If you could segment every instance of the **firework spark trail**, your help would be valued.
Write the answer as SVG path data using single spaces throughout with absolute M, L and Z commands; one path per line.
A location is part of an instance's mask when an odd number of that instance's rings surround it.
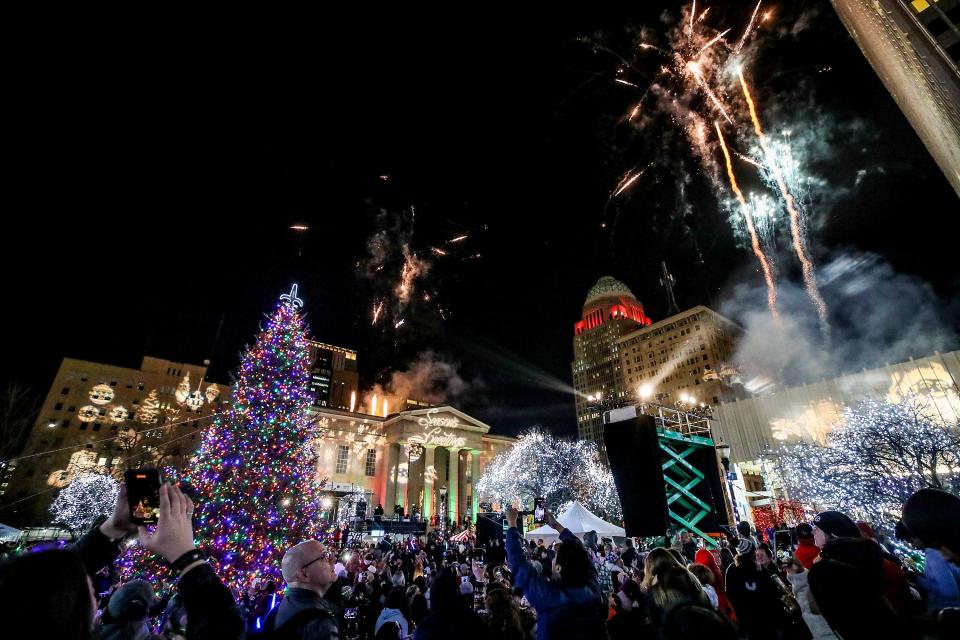
M 642 175 L 643 171 L 639 171 L 631 175 L 626 176 L 619 184 L 615 191 L 610 198 L 615 198 L 627 189 Z
M 735 54 L 740 51 L 746 39 L 751 31 L 753 25 L 755 21 L 757 14 L 763 0 L 759 0 L 753 12 L 745 30 L 734 51 Z
M 462 235 L 455 237 L 448 241 L 450 243 L 455 243 L 460 242 L 467 239 L 469 235 Z
M 767 289 L 768 306 L 772 316 L 776 322 L 780 321 L 779 313 L 776 307 L 777 293 L 771 267 L 767 258 L 761 247 L 754 224 L 752 213 L 737 183 L 733 169 L 731 159 L 720 128 L 719 122 L 715 121 L 715 126 L 726 164 L 726 168 L 731 187 L 740 204 L 750 236 L 752 248 L 761 266 Z
M 699 65 L 695 62 L 691 61 L 685 65 L 694 77 L 701 88 L 708 96 L 727 121 L 733 125 L 733 122 L 722 105 L 717 97 L 707 85 L 701 73 Z
M 692 35 L 695 13 L 696 15 L 696 0 L 693 0 L 691 12 L 690 17 L 690 21 L 689 30 Z
M 382 299 L 379 304 L 374 304 L 372 324 L 374 326 L 377 322 L 380 314 L 383 308 L 384 302 Z
M 702 47 L 695 57 L 699 57 L 700 55 L 714 44 L 722 39 L 731 29 L 727 29 L 712 39 L 706 44 Z
M 614 80 L 616 81 L 615 82 L 619 83 L 636 88 L 640 88 L 635 84 L 623 79 L 618 78 Z
M 756 134 L 770 166 L 770 170 L 781 192 L 789 214 L 791 233 L 794 249 L 801 263 L 804 282 L 806 290 L 816 309 L 820 320 L 821 331 L 825 339 L 829 339 L 829 326 L 827 318 L 827 307 L 816 284 L 813 265 L 804 248 L 803 231 L 799 212 L 797 211 L 793 197 L 788 190 L 781 172 L 771 151 L 757 115 L 756 109 L 741 69 L 738 74 L 741 85 L 749 110 Z
M 732 152 L 742 160 L 760 169 L 765 170 L 766 166 L 758 162 L 747 156 L 736 151 Z

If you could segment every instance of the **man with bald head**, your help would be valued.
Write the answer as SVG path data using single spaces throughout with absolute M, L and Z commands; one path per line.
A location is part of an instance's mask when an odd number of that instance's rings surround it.
M 337 553 L 326 549 L 320 541 L 310 540 L 296 545 L 287 550 L 281 562 L 281 571 L 287 586 L 285 597 L 272 615 L 268 616 L 265 628 L 279 632 L 283 628 L 282 636 L 297 638 L 301 640 L 339 640 L 339 628 L 334 607 L 323 596 L 337 579 L 334 567 Z

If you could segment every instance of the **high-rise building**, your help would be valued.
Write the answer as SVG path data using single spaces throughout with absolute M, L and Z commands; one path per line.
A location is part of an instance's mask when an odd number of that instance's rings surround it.
M 3 512 L 4 520 L 20 525 L 46 524 L 50 519 L 47 509 L 58 489 L 70 483 L 76 475 L 84 472 L 117 473 L 134 464 L 182 466 L 199 444 L 201 429 L 209 423 L 207 419 L 229 398 L 230 390 L 206 380 L 206 367 L 145 356 L 139 369 L 65 358 L 62 362 L 40 410 L 22 453 L 5 468 L 0 469 L 0 504 L 8 505 Z M 137 433 L 126 436 L 133 427 Z
M 834 7 L 853 38 L 957 193 L 960 194 L 960 72 L 957 65 L 960 52 L 960 9 L 957 0 L 831 0 Z
M 617 342 L 620 338 L 642 326 L 650 325 L 652 321 L 645 315 L 643 307 L 626 285 L 609 276 L 601 277 L 589 291 L 583 307 L 582 319 L 574 325 L 572 375 L 576 392 L 575 403 L 579 438 L 602 442 L 602 411 L 617 405 L 618 395 L 623 389 L 623 384 Z
M 619 395 L 627 402 L 649 400 L 672 404 L 679 402 L 684 403 L 714 405 L 746 396 L 742 387 L 729 384 L 735 372 L 731 364 L 737 344 L 743 332 L 740 326 L 701 304 L 625 335 L 617 341 L 616 348 L 620 361 L 620 378 L 624 384 Z
M 575 403 L 579 438 L 597 441 L 602 452 L 602 414 L 606 410 L 643 401 L 667 404 L 688 403 L 714 405 L 746 396 L 744 390 L 729 383 L 736 373 L 731 364 L 742 330 L 737 324 L 704 306 L 697 306 L 654 323 L 644 314 L 643 307 L 626 285 L 610 277 L 602 277 L 588 293 L 581 320 L 575 324 L 573 378 L 576 395 Z
M 314 396 L 314 406 L 352 411 L 359 403 L 359 375 L 357 365 L 357 351 L 314 341 L 309 341 L 309 350 L 311 365 L 311 379 L 310 388 Z

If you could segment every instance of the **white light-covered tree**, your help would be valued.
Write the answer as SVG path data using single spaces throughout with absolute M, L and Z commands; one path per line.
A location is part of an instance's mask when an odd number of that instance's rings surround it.
M 93 473 L 87 473 L 76 477 L 69 485 L 60 491 L 50 507 L 53 524 L 63 524 L 76 535 L 82 534 L 91 527 L 95 520 L 101 516 L 106 516 L 112 513 L 119 492 L 120 484 L 116 479 L 108 475 Z
M 596 444 L 589 441 L 573 441 L 558 439 L 538 429 L 533 429 L 522 434 L 511 449 L 499 455 L 488 464 L 477 485 L 479 495 L 496 503 L 504 504 L 513 503 L 525 509 L 531 509 L 535 497 L 544 497 L 548 507 L 558 512 L 569 502 L 576 500 L 600 517 L 616 522 L 622 517 L 620 502 L 611 473 L 601 460 Z
M 777 453 L 777 468 L 791 497 L 813 504 L 817 509 L 835 508 L 858 518 L 871 521 L 879 525 L 888 524 L 899 518 L 901 505 L 907 497 L 920 488 L 933 487 L 960 494 L 960 425 L 954 416 L 946 425 L 936 407 L 922 397 L 912 397 L 895 404 L 876 399 L 865 401 L 843 411 L 841 422 L 828 434 L 824 445 L 805 442 L 781 448 Z

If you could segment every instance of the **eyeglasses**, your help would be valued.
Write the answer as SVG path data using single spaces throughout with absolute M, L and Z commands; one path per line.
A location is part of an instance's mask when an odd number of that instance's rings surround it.
M 335 554 L 329 551 L 323 553 L 319 556 L 313 560 L 305 564 L 301 567 L 301 571 L 305 569 L 315 562 L 322 560 L 332 560 L 335 556 Z

